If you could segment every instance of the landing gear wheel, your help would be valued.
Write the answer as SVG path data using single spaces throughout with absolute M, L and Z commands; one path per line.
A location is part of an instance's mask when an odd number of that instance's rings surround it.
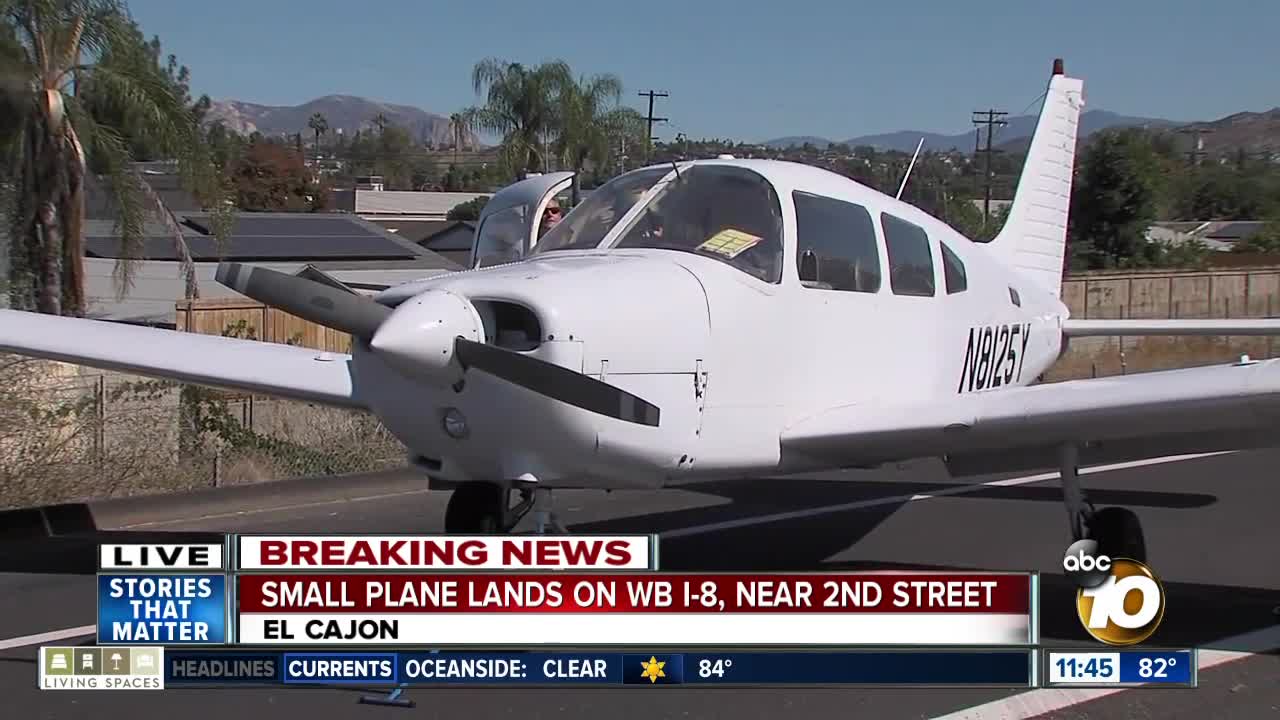
M 1098 553 L 1114 558 L 1127 558 L 1146 563 L 1146 552 L 1144 535 L 1137 515 L 1129 509 L 1120 507 L 1108 507 L 1094 513 L 1087 519 L 1089 537 L 1098 543 Z
M 447 505 L 445 520 L 445 532 L 449 534 L 494 534 L 508 531 L 505 526 L 507 493 L 507 489 L 495 483 L 479 481 L 465 482 L 455 489 Z

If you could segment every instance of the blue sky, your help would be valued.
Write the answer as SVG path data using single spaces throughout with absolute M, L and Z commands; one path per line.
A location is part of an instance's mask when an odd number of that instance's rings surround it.
M 146 35 L 159 34 L 165 49 L 191 68 L 196 94 L 287 106 L 329 94 L 359 95 L 445 114 L 475 102 L 469 69 L 486 55 L 530 63 L 561 57 L 579 73 L 616 72 L 627 86 L 624 102 L 644 111 L 647 103 L 635 93 L 650 88 L 671 93 L 657 100 L 654 113 L 672 120 L 654 129 L 658 136 L 726 137 L 753 142 L 783 135 L 813 134 L 835 139 L 905 129 L 958 133 L 969 129 L 970 110 L 991 107 L 1022 114 L 1042 92 L 1054 57 L 1065 57 L 1067 72 L 1084 78 L 1087 108 L 1178 120 L 1214 119 L 1237 111 L 1269 109 L 1280 104 L 1274 72 L 1280 61 L 1273 30 L 1280 25 L 1280 3 L 1238 0 L 1121 0 L 1076 2 L 919 0 L 869 4 L 850 0 L 728 3 L 711 0 L 545 3 L 524 1 L 440 2 L 433 0 L 312 0 L 306 3 L 281 0 L 131 0 L 128 4 Z

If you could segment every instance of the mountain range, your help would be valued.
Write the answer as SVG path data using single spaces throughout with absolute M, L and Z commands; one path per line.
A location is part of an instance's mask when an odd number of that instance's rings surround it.
M 296 106 L 273 106 L 234 100 L 214 101 L 206 116 L 207 123 L 220 121 L 229 129 L 246 136 L 256 131 L 268 136 L 284 134 L 303 133 L 304 139 L 313 135 L 307 124 L 314 113 L 321 113 L 326 119 L 331 135 L 341 128 L 345 135 L 352 135 L 358 130 L 366 130 L 374 127 L 373 118 L 380 114 L 384 115 L 390 124 L 406 129 L 412 138 L 420 142 L 429 141 L 438 146 L 452 144 L 448 117 L 410 106 L 386 103 L 350 95 L 328 95 Z M 472 133 L 462 144 L 476 146 L 477 138 Z
M 446 146 L 452 143 L 448 117 L 412 106 L 393 104 L 350 95 L 329 95 L 296 106 L 275 106 L 232 100 L 215 101 L 207 114 L 208 122 L 221 121 L 230 129 L 245 135 L 256 131 L 266 135 L 302 133 L 305 138 L 312 134 L 307 125 L 313 113 L 324 114 L 332 133 L 341 128 L 345 134 L 374 127 L 373 118 L 382 113 L 391 124 L 405 128 L 415 140 Z M 1146 127 L 1156 129 L 1207 130 L 1201 137 L 1205 150 L 1212 153 L 1240 149 L 1255 152 L 1280 150 L 1280 111 L 1279 107 L 1263 112 L 1240 112 L 1212 122 L 1186 122 L 1155 118 L 1127 116 L 1099 109 L 1087 111 L 1081 115 L 1079 135 L 1081 139 L 1101 130 L 1122 127 Z M 968 153 L 974 146 L 975 130 L 951 134 L 905 130 L 894 132 L 859 136 L 840 141 L 850 146 L 869 145 L 881 150 L 896 150 L 911 153 L 923 136 L 926 150 L 941 151 L 953 149 Z M 1006 125 L 996 130 L 992 145 L 1006 151 L 1025 151 L 1038 119 L 1036 115 L 1005 116 Z M 762 144 L 777 148 L 807 143 L 826 148 L 833 140 L 814 136 L 790 136 L 772 139 Z M 471 134 L 463 143 L 482 148 L 476 135 Z
M 909 153 L 914 151 L 919 140 L 924 137 L 924 148 L 935 151 L 960 150 L 971 150 L 975 142 L 975 131 L 949 134 L 905 130 L 887 133 L 857 136 L 840 142 L 853 147 L 861 145 L 871 146 L 879 150 L 896 150 Z M 1081 116 L 1078 135 L 1083 138 L 1097 131 L 1117 127 L 1147 127 L 1161 129 L 1183 126 L 1188 123 L 1162 119 L 1126 116 L 1099 109 L 1086 111 Z M 1008 150 L 1018 149 L 1019 144 L 1025 148 L 1038 120 L 1038 115 L 1022 115 L 1002 118 L 1008 125 L 994 129 L 993 146 Z M 824 148 L 834 142 L 828 139 L 814 136 L 789 136 L 766 141 L 764 145 L 776 148 L 783 148 L 808 142 L 816 147 Z

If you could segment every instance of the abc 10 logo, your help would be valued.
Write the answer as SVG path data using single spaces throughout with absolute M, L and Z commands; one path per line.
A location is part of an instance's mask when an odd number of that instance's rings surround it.
M 1151 636 L 1162 622 L 1165 608 L 1165 594 L 1158 578 L 1144 563 L 1127 558 L 1113 558 L 1098 554 L 1098 543 L 1090 539 L 1083 539 L 1072 544 L 1064 555 L 1063 566 L 1066 576 L 1078 586 L 1076 601 L 1077 614 L 1086 631 L 1096 640 L 1115 646 L 1127 646 L 1142 642 Z

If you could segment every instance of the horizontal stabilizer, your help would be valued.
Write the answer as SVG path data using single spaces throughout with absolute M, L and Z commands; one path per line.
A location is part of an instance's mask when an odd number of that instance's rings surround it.
M 364 405 L 357 397 L 351 374 L 349 356 L 281 344 L 183 332 L 11 310 L 0 310 L 0 351 L 104 369 L 332 405 L 364 409 Z
M 1063 334 L 1068 337 L 1135 336 L 1213 336 L 1217 335 L 1256 336 L 1280 335 L 1280 319 L 1143 319 L 1105 320 L 1066 320 L 1063 324 Z

